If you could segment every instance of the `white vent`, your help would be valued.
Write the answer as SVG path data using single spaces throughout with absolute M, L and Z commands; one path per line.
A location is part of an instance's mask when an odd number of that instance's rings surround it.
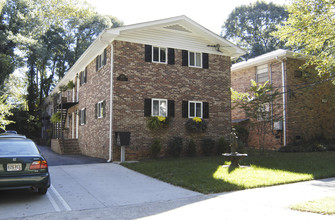
M 275 121 L 273 124 L 273 130 L 283 130 L 283 128 L 282 121 Z
M 178 24 L 174 24 L 176 25 L 172 25 L 164 27 L 164 28 L 173 30 L 185 32 L 192 33 L 192 32 L 182 26 Z

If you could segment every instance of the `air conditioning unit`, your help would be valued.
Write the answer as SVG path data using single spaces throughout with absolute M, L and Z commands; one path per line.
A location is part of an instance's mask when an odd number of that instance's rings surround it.
M 273 124 L 273 130 L 283 130 L 283 124 L 281 120 L 279 121 L 275 121 Z

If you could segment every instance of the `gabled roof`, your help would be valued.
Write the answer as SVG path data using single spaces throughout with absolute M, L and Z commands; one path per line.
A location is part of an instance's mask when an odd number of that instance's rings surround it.
M 282 60 L 284 58 L 302 59 L 306 59 L 307 58 L 302 55 L 288 50 L 281 49 L 278 49 L 278 50 L 273 51 L 242 62 L 237 63 L 232 65 L 231 69 L 232 73 L 233 71 L 237 71 L 242 69 L 260 65 L 268 63 L 274 61 L 278 60 Z
M 74 78 L 76 74 L 83 70 L 97 55 L 101 54 L 106 47 L 115 40 L 154 45 L 164 47 L 169 47 L 177 49 L 181 49 L 192 50 L 196 52 L 203 52 L 228 56 L 233 58 L 233 59 L 245 54 L 246 52 L 232 43 L 224 39 L 218 35 L 212 32 L 185 16 L 179 16 L 175 17 L 159 20 L 130 25 L 115 28 L 105 29 L 80 57 L 63 78 L 52 92 L 53 94 L 59 90 L 59 86 L 65 84 Z

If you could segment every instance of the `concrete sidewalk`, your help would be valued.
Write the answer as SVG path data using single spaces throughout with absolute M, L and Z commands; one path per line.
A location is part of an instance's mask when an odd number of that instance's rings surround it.
M 52 167 L 51 174 L 59 180 L 53 182 L 53 184 L 68 203 L 73 210 L 65 212 L 56 212 L 32 216 L 24 219 L 132 219 L 281 219 L 334 219 L 335 216 L 326 216 L 318 214 L 300 212 L 290 210 L 289 206 L 296 203 L 329 196 L 335 196 L 335 178 L 297 183 L 263 188 L 208 195 L 201 194 L 170 185 L 127 169 L 115 164 L 93 164 L 89 165 L 79 165 Z M 66 184 L 71 182 L 81 183 L 70 190 Z M 87 191 L 91 199 L 83 198 Z M 74 202 L 81 201 L 80 206 Z

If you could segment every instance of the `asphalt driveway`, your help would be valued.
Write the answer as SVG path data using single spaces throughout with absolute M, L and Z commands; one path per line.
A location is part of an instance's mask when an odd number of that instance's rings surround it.
M 42 154 L 45 158 L 47 161 L 49 166 L 71 165 L 86 164 L 103 163 L 107 161 L 104 159 L 90 157 L 82 155 L 61 155 L 56 153 L 52 151 L 50 147 L 46 146 L 38 146 Z

